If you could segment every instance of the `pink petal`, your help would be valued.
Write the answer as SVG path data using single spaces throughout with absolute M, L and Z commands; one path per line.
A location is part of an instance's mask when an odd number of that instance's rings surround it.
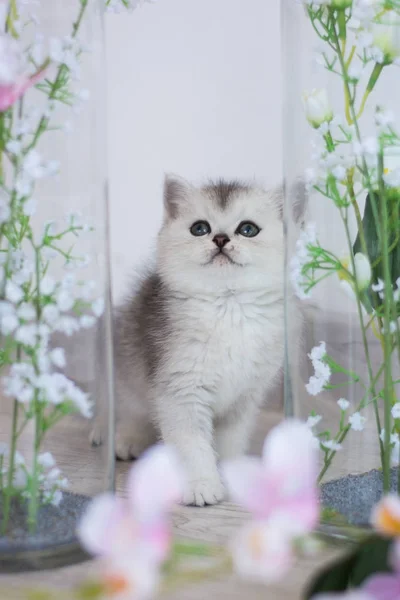
M 31 87 L 43 76 L 43 71 L 37 73 L 31 77 L 26 77 L 22 78 L 14 84 L 10 85 L 0 86 L 0 112 L 3 112 L 9 108 Z
M 222 468 L 222 476 L 230 494 L 231 500 L 239 504 L 249 511 L 253 514 L 261 518 L 266 517 L 271 503 L 271 494 L 273 494 L 273 489 L 269 494 L 267 477 L 263 466 L 261 460 L 255 457 L 244 457 L 223 463 Z
M 286 499 L 282 499 L 281 504 L 276 507 L 274 514 L 284 517 L 287 523 L 287 528 L 290 528 L 293 536 L 301 536 L 313 531 L 319 522 L 320 512 L 317 489 L 306 491 L 302 494 L 297 496 L 289 501 Z
M 157 445 L 149 450 L 135 463 L 130 472 L 127 485 L 130 503 L 135 519 L 141 522 L 146 521 L 152 521 L 159 522 L 182 497 L 184 485 L 184 479 L 181 467 L 174 450 L 163 445 Z
M 85 549 L 92 554 L 97 555 L 109 554 L 110 549 L 110 541 L 112 537 L 112 533 L 117 523 L 123 518 L 124 512 L 122 501 L 118 500 L 110 493 L 106 493 L 95 498 L 89 506 L 82 518 L 77 531 L 78 536 Z
M 281 528 L 274 523 L 262 522 L 253 522 L 241 529 L 231 545 L 231 550 L 235 569 L 240 576 L 249 579 L 257 580 L 267 583 L 279 581 L 288 573 L 294 561 L 294 553 L 291 542 L 282 532 Z
M 284 421 L 272 430 L 265 440 L 263 452 L 263 460 L 266 471 L 272 476 L 286 480 L 293 488 L 295 484 L 302 489 L 315 485 L 317 475 L 318 463 L 317 453 L 311 431 L 304 423 L 293 419 L 289 419 Z
M 145 554 L 153 557 L 155 552 L 145 535 L 141 531 L 140 525 L 134 519 L 127 500 L 114 497 L 110 494 L 104 494 L 93 500 L 86 513 L 83 517 L 77 532 L 82 544 L 91 554 L 110 557 L 140 551 L 145 548 Z
M 371 596 L 375 600 L 395 600 L 400 598 L 400 575 L 398 574 L 393 575 L 389 574 L 382 574 L 380 575 L 372 576 L 363 587 L 363 591 Z

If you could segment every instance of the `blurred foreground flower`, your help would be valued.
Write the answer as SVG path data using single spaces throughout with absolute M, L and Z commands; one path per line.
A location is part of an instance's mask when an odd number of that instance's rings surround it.
M 245 457 L 226 463 L 223 468 L 224 477 L 233 501 L 237 502 L 252 513 L 254 520 L 240 532 L 232 544 L 232 554 L 237 571 L 244 576 L 260 579 L 267 582 L 276 580 L 284 575 L 292 564 L 295 557 L 295 547 L 301 545 L 302 537 L 310 533 L 318 522 L 319 508 L 316 484 L 317 468 L 317 456 L 312 433 L 306 425 L 293 420 L 287 420 L 275 428 L 265 440 L 262 459 Z
M 104 494 L 95 499 L 82 519 L 78 532 L 82 545 L 92 554 L 104 558 L 104 569 L 100 574 L 100 578 L 108 597 L 131 600 L 151 597 L 158 584 L 160 568 L 168 556 L 171 547 L 172 533 L 168 511 L 181 499 L 183 487 L 183 478 L 177 458 L 172 450 L 164 446 L 156 446 L 150 450 L 135 464 L 130 473 L 127 486 L 128 497 L 124 499 L 115 497 L 111 494 Z

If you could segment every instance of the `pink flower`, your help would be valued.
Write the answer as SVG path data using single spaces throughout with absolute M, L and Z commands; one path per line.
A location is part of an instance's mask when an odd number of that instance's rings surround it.
M 225 479 L 232 499 L 251 512 L 256 519 L 263 520 L 280 517 L 286 521 L 286 527 L 290 529 L 294 535 L 301 535 L 310 532 L 318 522 L 319 514 L 318 494 L 316 485 L 317 469 L 317 456 L 312 434 L 306 425 L 294 420 L 286 420 L 271 431 L 265 440 L 262 458 L 246 457 L 225 464 L 223 470 Z
M 264 444 L 262 459 L 251 457 L 244 457 L 225 464 L 223 468 L 224 477 L 232 498 L 253 514 L 254 521 L 242 530 L 232 544 L 232 554 L 236 569 L 240 574 L 266 581 L 274 581 L 284 575 L 292 564 L 295 556 L 293 543 L 296 538 L 310 533 L 318 522 L 319 507 L 316 483 L 317 471 L 317 456 L 312 433 L 306 425 L 294 420 L 286 420 L 271 431 Z
M 400 497 L 394 494 L 390 494 L 386 496 L 375 506 L 371 516 L 371 524 L 378 532 L 388 537 L 395 537 L 400 536 Z
M 394 600 L 400 598 L 400 573 L 392 574 L 388 574 L 383 574 L 375 575 L 368 579 L 366 583 L 362 588 L 362 590 L 366 595 L 366 600 L 369 598 L 372 600 Z
M 280 580 L 292 566 L 295 556 L 291 538 L 286 536 L 282 530 L 282 524 L 271 519 L 267 521 L 253 521 L 241 529 L 231 542 L 231 552 L 236 572 L 242 577 L 266 583 L 272 583 Z
M 159 573 L 153 569 L 149 569 L 147 564 L 139 559 L 132 561 L 130 557 L 125 557 L 113 558 L 105 560 L 102 565 L 100 578 L 100 582 L 103 593 L 102 597 L 108 600 L 146 600 L 154 597 L 159 584 Z
M 171 530 L 168 514 L 174 504 L 181 499 L 183 487 L 183 479 L 180 467 L 173 451 L 169 448 L 159 445 L 149 450 L 133 467 L 129 475 L 127 486 L 128 498 L 115 498 L 112 494 L 103 494 L 94 500 L 81 521 L 78 533 L 83 546 L 92 554 L 115 559 L 125 556 L 135 557 L 153 566 L 159 566 L 167 557 L 171 543 Z
M 30 77 L 20 77 L 16 82 L 9 84 L 0 84 L 0 112 L 3 112 L 9 108 L 31 87 L 42 77 L 43 73 L 44 72 L 40 72 Z

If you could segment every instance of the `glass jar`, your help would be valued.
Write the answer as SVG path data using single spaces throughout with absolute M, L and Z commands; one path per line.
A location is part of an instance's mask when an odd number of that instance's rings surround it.
M 368 527 L 372 508 L 383 494 L 399 488 L 400 425 L 399 378 L 400 220 L 400 140 L 396 126 L 400 94 L 398 67 L 400 52 L 400 3 L 362 2 L 358 0 L 334 0 L 322 3 L 283 1 L 284 126 L 285 225 L 286 241 L 286 413 L 307 420 L 320 450 L 320 471 L 318 480 L 321 485 L 322 521 L 327 531 L 351 533 L 353 527 Z
M 85 558 L 74 534 L 80 517 L 92 497 L 114 487 L 112 359 L 105 146 L 104 73 L 102 18 L 103 2 L 92 0 L 56 0 L 32 3 L 11 0 L 0 4 L 1 39 L 0 80 L 0 329 L 1 336 L 0 455 L 0 572 L 6 572 L 63 566 Z M 101 427 L 93 422 L 95 411 L 102 416 Z

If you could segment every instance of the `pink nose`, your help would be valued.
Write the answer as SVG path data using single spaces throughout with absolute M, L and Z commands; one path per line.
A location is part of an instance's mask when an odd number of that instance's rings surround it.
M 213 238 L 213 242 L 217 245 L 218 248 L 222 248 L 230 241 L 229 237 L 225 234 L 218 234 Z

